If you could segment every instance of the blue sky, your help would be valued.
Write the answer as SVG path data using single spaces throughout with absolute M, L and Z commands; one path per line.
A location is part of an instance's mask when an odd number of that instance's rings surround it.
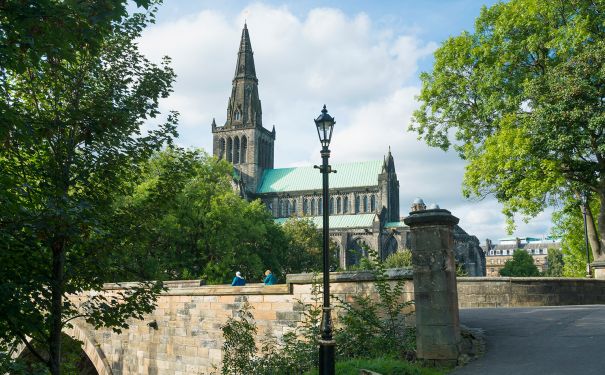
M 490 6 L 494 1 L 455 0 L 449 1 L 242 1 L 185 1 L 167 0 L 159 11 L 156 24 L 146 30 L 141 40 L 141 50 L 155 62 L 165 55 L 171 56 L 178 77 L 173 95 L 162 103 L 162 110 L 176 109 L 181 113 L 178 144 L 189 147 L 201 147 L 211 152 L 210 125 L 214 117 L 219 125 L 224 124 L 241 31 L 245 19 L 250 33 L 263 109 L 263 123 L 266 128 L 276 127 L 275 167 L 287 167 L 313 164 L 319 161 L 319 145 L 312 123 L 324 103 L 337 121 L 331 146 L 333 163 L 382 159 L 390 146 L 394 156 L 400 184 L 401 215 L 406 216 L 415 197 L 421 197 L 428 203 L 436 203 L 460 218 L 460 226 L 483 241 L 487 238 L 494 240 L 506 236 L 504 219 L 498 203 L 489 198 L 479 201 L 465 200 L 460 193 L 465 164 L 455 154 L 428 147 L 412 133 L 407 132 L 411 115 L 418 105 L 415 99 L 420 89 L 419 72 L 432 70 L 432 54 L 443 41 L 466 30 L 472 31 L 475 19 L 484 5 Z M 539 237 L 548 234 L 551 216 L 547 213 L 526 223 L 520 221 L 515 235 Z

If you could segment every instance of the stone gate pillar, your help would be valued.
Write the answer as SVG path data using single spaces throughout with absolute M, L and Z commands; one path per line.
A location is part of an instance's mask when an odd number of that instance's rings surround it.
M 412 260 L 414 272 L 414 292 L 416 315 L 417 339 L 417 357 L 435 364 L 455 365 L 457 361 L 460 338 L 460 332 L 456 277 L 456 270 L 453 252 L 453 228 L 460 220 L 444 209 L 430 209 L 412 212 L 403 222 L 411 228 L 411 240 Z

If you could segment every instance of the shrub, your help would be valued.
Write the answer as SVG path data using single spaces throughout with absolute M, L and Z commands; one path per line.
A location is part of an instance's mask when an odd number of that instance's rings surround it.
M 411 250 L 407 249 L 402 250 L 398 251 L 391 254 L 384 260 L 384 264 L 385 268 L 401 268 L 412 267 L 412 255 Z

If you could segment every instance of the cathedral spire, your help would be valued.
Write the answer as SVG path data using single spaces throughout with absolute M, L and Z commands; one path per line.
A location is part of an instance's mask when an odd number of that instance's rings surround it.
M 232 83 L 232 91 L 227 108 L 227 118 L 224 126 L 228 128 L 234 127 L 257 128 L 262 128 L 262 110 L 258 92 L 258 80 L 256 76 L 253 54 L 247 24 L 244 24 L 241 37 L 234 77 Z
M 252 49 L 249 35 L 246 22 L 242 31 L 238 55 L 238 59 L 236 67 L 234 79 L 241 78 L 250 78 L 256 80 L 255 68 Z

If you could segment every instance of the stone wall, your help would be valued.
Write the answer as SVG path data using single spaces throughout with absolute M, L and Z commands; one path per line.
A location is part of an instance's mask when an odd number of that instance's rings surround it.
M 458 299 L 460 308 L 508 307 L 539 306 L 578 305 L 595 304 L 605 304 L 605 280 L 571 278 L 536 278 L 504 277 L 492 278 L 464 277 L 457 279 Z
M 250 305 L 258 328 L 258 337 L 264 337 L 267 333 L 278 338 L 295 328 L 302 318 L 302 303 L 313 303 L 312 274 L 288 275 L 288 283 L 284 285 L 265 286 L 261 284 L 252 284 L 244 287 L 218 286 L 199 286 L 199 281 L 169 283 L 170 289 L 159 297 L 156 310 L 142 321 L 132 320 L 128 329 L 119 334 L 106 329 L 95 330 L 80 321 L 77 326 L 88 332 L 91 340 L 102 352 L 103 361 L 95 361 L 98 373 L 119 375 L 134 374 L 167 374 L 182 375 L 211 374 L 216 372 L 222 359 L 221 349 L 223 342 L 221 327 L 230 317 L 236 316 L 237 312 L 247 301 Z M 354 295 L 375 295 L 371 274 L 367 271 L 331 273 L 331 293 L 344 300 L 351 300 Z M 392 270 L 389 276 L 393 279 L 408 279 L 403 297 L 406 301 L 413 299 L 412 270 Z M 116 285 L 108 285 L 109 290 L 115 289 Z

